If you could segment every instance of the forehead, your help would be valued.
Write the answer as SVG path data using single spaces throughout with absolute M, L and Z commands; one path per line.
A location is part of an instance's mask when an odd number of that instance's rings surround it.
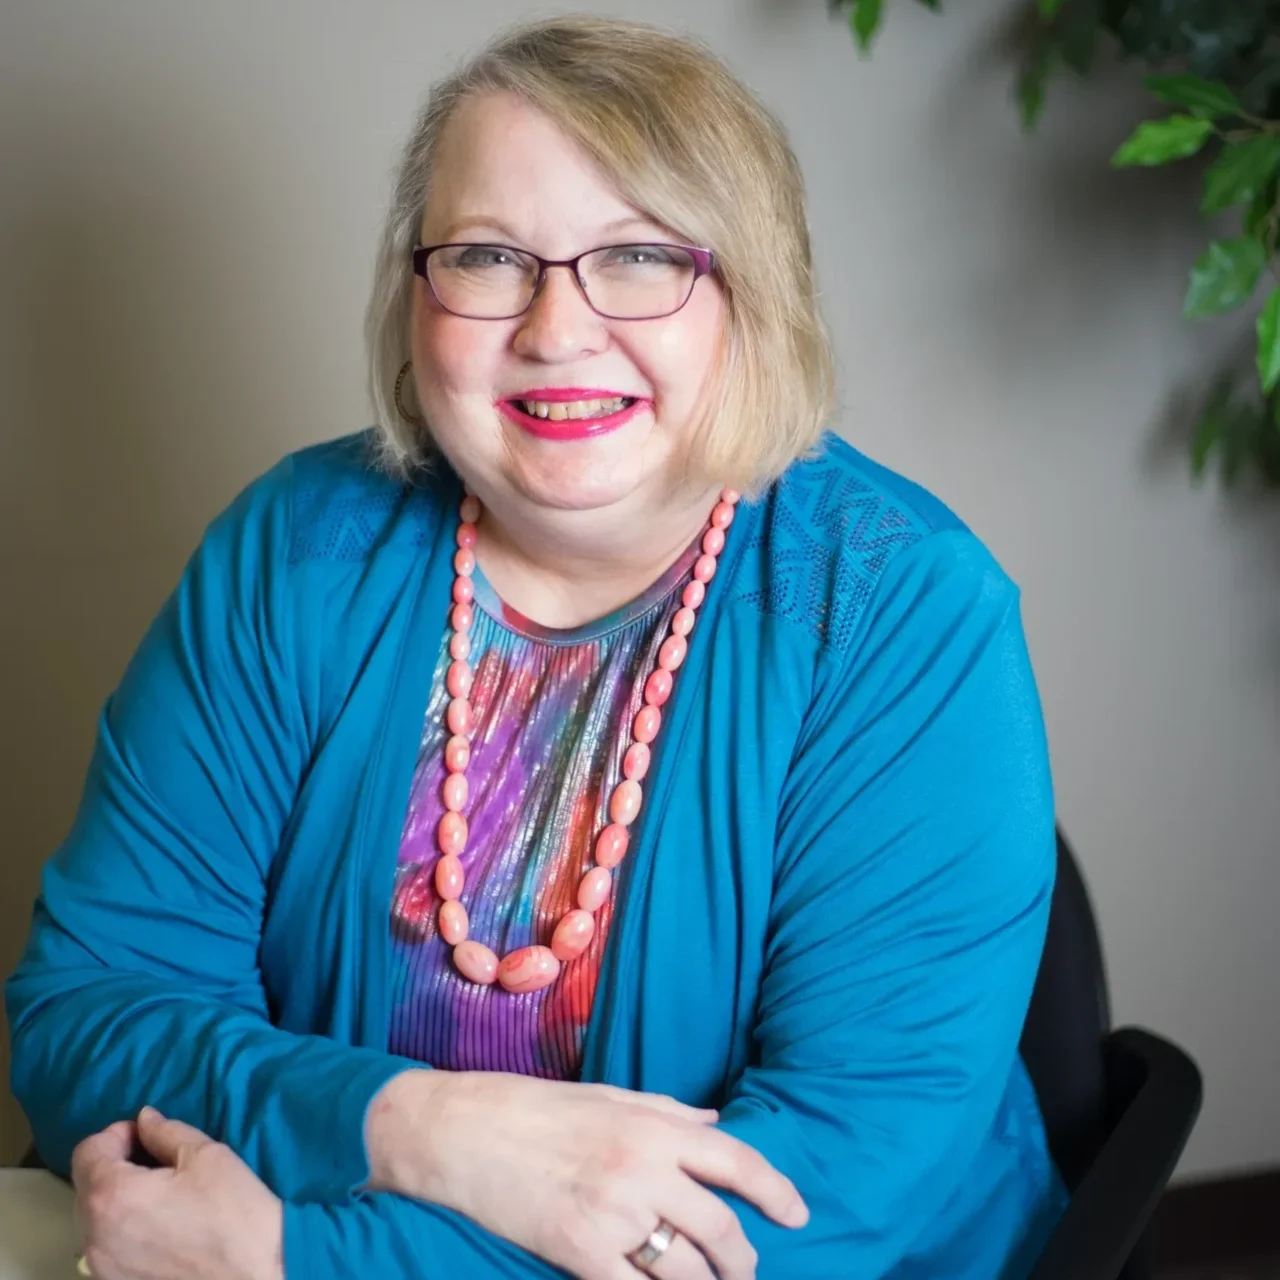
M 659 225 L 624 199 L 588 153 L 536 107 L 510 95 L 488 95 L 463 102 L 442 130 L 423 220 L 423 236 L 449 238 L 466 226 L 501 225 L 519 238 L 524 246 L 548 253 L 569 252 L 607 225 L 626 219 L 657 229 Z

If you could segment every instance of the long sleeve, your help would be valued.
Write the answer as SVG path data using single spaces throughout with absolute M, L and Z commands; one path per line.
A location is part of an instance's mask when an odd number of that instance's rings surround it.
M 311 734 L 290 610 L 288 461 L 254 484 L 211 526 L 104 710 L 81 804 L 71 832 L 45 869 L 28 946 L 5 991 L 12 1036 L 12 1088 L 30 1120 L 39 1150 L 51 1167 L 66 1172 L 76 1142 L 149 1103 L 218 1137 L 239 1152 L 279 1194 L 302 1199 L 343 1197 L 368 1177 L 362 1132 L 367 1104 L 385 1081 L 408 1064 L 381 1053 L 272 1027 L 258 962 L 269 869 L 309 757 Z M 318 1110 L 331 1122 L 314 1124 Z
M 359 1273 L 383 1280 L 563 1280 L 570 1275 L 482 1228 L 453 1211 L 386 1193 L 359 1196 L 353 1201 L 341 1204 L 285 1204 L 284 1251 L 286 1280 L 343 1280 Z
M 800 1186 L 813 1214 L 808 1228 L 790 1233 L 731 1196 L 759 1253 L 761 1280 L 934 1275 L 910 1268 L 912 1245 L 974 1172 L 975 1159 L 992 1129 L 1010 1078 L 1046 928 L 1053 877 L 1053 808 L 1041 714 L 1018 615 L 1016 590 L 972 536 L 958 531 L 930 535 L 890 562 L 847 652 L 832 664 L 794 756 L 777 832 L 776 888 L 756 1025 L 757 1061 L 736 1081 L 721 1126 L 758 1149 Z M 975 1226 L 991 1243 L 985 1271 L 949 1270 L 948 1275 L 1008 1275 L 999 1260 L 1017 1247 L 1018 1223 L 990 1217 Z

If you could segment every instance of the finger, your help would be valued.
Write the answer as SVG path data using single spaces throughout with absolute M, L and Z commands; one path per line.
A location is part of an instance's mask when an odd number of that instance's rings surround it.
M 631 1264 L 633 1277 L 647 1276 L 659 1280 L 716 1280 L 716 1275 L 706 1257 L 689 1239 L 682 1235 L 677 1235 L 659 1259 L 644 1268 Z M 730 1280 L 731 1273 L 722 1273 L 722 1280 Z M 739 1280 L 738 1275 L 733 1275 L 731 1280 Z
M 808 1210 L 793 1183 L 751 1146 L 718 1129 L 706 1129 L 699 1131 L 688 1131 L 689 1140 L 681 1154 L 681 1167 L 698 1181 L 736 1192 L 781 1225 L 796 1228 L 808 1223 Z
M 669 1255 L 684 1238 L 713 1268 L 720 1280 L 754 1280 L 758 1258 L 735 1211 L 711 1190 L 685 1177 L 670 1203 L 656 1205 L 658 1211 L 680 1234 L 667 1251 Z M 665 1280 L 666 1275 L 655 1262 L 654 1272 Z
M 211 1143 L 212 1139 L 201 1131 L 181 1121 L 166 1118 L 154 1108 L 144 1107 L 138 1116 L 137 1131 L 139 1140 L 149 1154 L 166 1166 L 175 1167 L 184 1154 L 188 1155 Z
M 134 1123 L 126 1120 L 117 1122 L 83 1140 L 72 1152 L 71 1171 L 73 1185 L 80 1187 L 90 1182 L 105 1168 L 127 1163 L 134 1144 L 136 1131 Z

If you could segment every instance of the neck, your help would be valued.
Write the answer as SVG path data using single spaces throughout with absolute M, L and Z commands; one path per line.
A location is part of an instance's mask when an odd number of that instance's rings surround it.
M 499 515 L 486 506 L 480 521 L 477 556 L 486 578 L 504 601 L 540 625 L 558 629 L 578 627 L 615 611 L 642 593 L 678 559 L 706 523 L 716 499 L 716 488 L 689 496 L 674 510 L 664 509 L 660 517 L 602 521 L 592 513 L 571 513 L 549 521 L 522 518 L 518 512 Z

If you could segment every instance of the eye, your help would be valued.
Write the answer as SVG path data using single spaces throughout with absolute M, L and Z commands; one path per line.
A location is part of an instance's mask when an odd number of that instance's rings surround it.
M 461 267 L 514 266 L 521 265 L 510 251 L 498 246 L 471 245 L 457 248 L 450 265 Z
M 675 265 L 678 260 L 675 254 L 664 246 L 652 245 L 629 245 L 617 247 L 610 251 L 606 259 L 607 265 L 630 266 L 648 266 Z

